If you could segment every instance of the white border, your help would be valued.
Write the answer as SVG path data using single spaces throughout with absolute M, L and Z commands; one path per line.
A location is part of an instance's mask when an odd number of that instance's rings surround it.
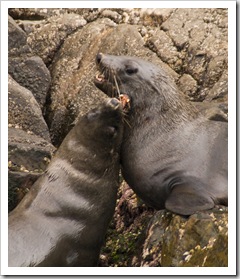
M 6 275 L 235 275 L 236 273 L 236 175 L 236 77 L 236 1 L 230 1 L 143 1 L 76 1 L 2 1 L 1 6 L 1 104 L 1 202 L 1 274 Z M 195 267 L 184 268 L 148 267 L 135 268 L 131 267 L 117 267 L 85 268 L 81 267 L 73 268 L 67 268 L 61 267 L 55 268 L 15 268 L 7 266 L 7 250 L 8 245 L 7 238 L 7 227 L 8 197 L 7 191 L 8 189 L 7 166 L 8 156 L 7 152 L 8 136 L 7 114 L 8 116 L 7 85 L 8 78 L 7 74 L 8 62 L 7 47 L 8 35 L 7 24 L 8 20 L 7 13 L 7 9 L 16 7 L 27 8 L 106 8 L 147 8 L 151 7 L 158 8 L 228 8 L 229 12 L 228 16 L 229 22 L 229 55 L 228 59 L 230 72 L 228 85 L 229 93 L 229 158 L 229 214 L 232 218 L 229 218 L 229 256 L 228 260 L 229 266 L 225 268 L 221 268 L 213 267 L 209 268 L 203 267 L 199 268 Z
M 20 8 L 18 7 L 25 8 L 124 8 L 168 8 L 227 8 L 233 5 L 234 6 L 235 1 L 146 1 L 142 0 L 138 1 L 114 1 L 111 0 L 107 1 L 2 1 L 4 7 L 5 5 L 9 8 Z

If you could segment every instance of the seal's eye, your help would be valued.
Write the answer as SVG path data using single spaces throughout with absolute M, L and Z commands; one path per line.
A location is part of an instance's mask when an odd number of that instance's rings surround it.
M 138 68 L 127 66 L 125 70 L 125 71 L 128 75 L 132 75 L 138 72 Z

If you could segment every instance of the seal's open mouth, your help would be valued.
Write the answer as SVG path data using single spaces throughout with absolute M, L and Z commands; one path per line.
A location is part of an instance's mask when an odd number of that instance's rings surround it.
M 116 89 L 111 81 L 111 79 L 107 77 L 106 76 L 105 74 L 99 71 L 98 71 L 96 75 L 95 76 L 94 82 L 95 86 L 105 93 L 107 95 L 110 97 L 117 97 L 118 94 L 117 93 Z
M 97 88 L 98 88 L 111 98 L 115 97 L 119 100 L 122 106 L 125 111 L 129 111 L 130 107 L 130 97 L 124 92 L 120 92 L 119 83 L 120 82 L 117 78 L 117 74 L 113 71 L 112 71 L 110 67 L 106 67 L 106 65 L 104 65 L 103 60 L 104 55 L 102 53 L 98 53 L 96 57 L 96 63 L 98 68 L 98 72 L 95 76 L 95 78 L 94 82 Z
M 117 91 L 117 89 L 114 83 L 112 76 L 108 75 L 108 76 L 103 72 L 99 69 L 99 70 L 95 76 L 94 82 L 97 88 L 98 88 L 102 91 L 107 95 L 110 97 L 116 97 L 119 95 Z
M 94 82 L 97 88 L 98 88 L 110 97 L 114 97 L 118 99 L 121 102 L 123 109 L 128 110 L 130 109 L 130 97 L 126 94 L 120 92 L 116 79 L 116 77 L 114 80 L 114 76 L 112 77 L 105 77 L 107 76 L 103 73 L 99 71 L 96 73 Z M 114 85 L 113 83 L 114 81 Z

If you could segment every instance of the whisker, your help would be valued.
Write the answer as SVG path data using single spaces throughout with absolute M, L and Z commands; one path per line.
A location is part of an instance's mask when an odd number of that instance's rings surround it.
M 115 73 L 113 76 L 115 84 L 117 89 L 118 95 L 119 98 L 120 96 L 120 92 L 116 78 Z
M 114 71 L 109 68 L 108 71 L 109 69 L 109 75 L 110 83 L 112 84 L 111 89 L 113 98 L 114 96 L 115 98 L 115 88 L 112 83 L 112 80 L 114 75 Z
M 108 68 L 103 65 L 102 71 L 104 78 L 105 79 L 108 84 L 109 82 L 109 72 Z
M 110 72 L 110 69 L 106 67 L 105 68 L 103 64 L 102 72 L 104 76 L 106 79 L 107 83 L 111 83 L 110 80 L 110 76 L 111 76 L 109 72 Z M 108 94 L 111 95 L 108 97 L 113 97 L 113 92 L 110 92 L 112 94 Z M 112 87 L 111 90 L 112 91 Z
M 126 119 L 127 118 L 123 117 L 123 122 L 127 124 L 129 127 L 130 128 L 132 128 L 130 124 Z

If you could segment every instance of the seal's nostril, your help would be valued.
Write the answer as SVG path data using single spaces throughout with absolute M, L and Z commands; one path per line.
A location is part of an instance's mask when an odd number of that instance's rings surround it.
M 103 56 L 102 53 L 98 53 L 96 56 L 96 63 L 99 64 L 100 63 Z

